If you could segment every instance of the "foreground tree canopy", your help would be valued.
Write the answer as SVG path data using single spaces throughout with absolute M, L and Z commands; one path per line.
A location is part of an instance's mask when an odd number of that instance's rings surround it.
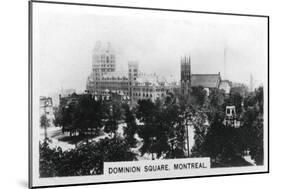
M 131 152 L 128 146 L 125 141 L 119 138 L 113 137 L 115 138 L 106 138 L 99 141 L 90 143 L 82 144 L 71 150 L 63 151 L 60 147 L 52 149 L 49 146 L 47 141 L 40 143 L 40 177 L 70 176 L 93 175 L 99 174 L 103 174 L 103 163 L 106 162 L 125 161 L 123 160 L 131 161 L 135 160 L 135 154 Z
M 55 125 L 62 127 L 62 131 L 70 134 L 70 136 L 80 136 L 85 139 L 89 136 L 96 137 L 107 132 L 107 137 L 96 142 L 91 142 L 87 140 L 85 144 L 78 144 L 77 147 L 71 150 L 64 151 L 60 148 L 52 149 L 49 147 L 47 142 L 40 144 L 40 176 L 45 177 L 54 176 L 103 174 L 103 161 L 130 161 L 134 160 L 139 156 L 150 155 L 151 159 L 162 158 L 182 158 L 187 156 L 184 153 L 184 138 L 185 128 L 187 125 L 192 127 L 194 131 L 194 145 L 189 156 L 196 157 L 211 157 L 213 167 L 232 166 L 240 166 L 249 165 L 243 157 L 248 154 L 252 157 L 257 165 L 262 165 L 264 157 L 263 144 L 263 88 L 261 87 L 252 92 L 248 92 L 244 86 L 231 88 L 230 94 L 225 94 L 224 90 L 216 89 L 212 89 L 207 93 L 205 89 L 201 87 L 195 87 L 191 88 L 188 99 L 177 94 L 168 94 L 165 99 L 153 102 L 150 100 L 140 100 L 137 105 L 133 108 L 126 103 L 114 98 L 107 100 L 98 100 L 89 95 L 79 96 L 76 102 L 59 107 L 55 117 Z M 225 108 L 230 105 L 235 105 L 237 113 L 237 118 L 240 122 L 240 128 L 228 127 L 224 125 Z M 120 136 L 117 132 L 121 124 L 125 125 L 123 128 L 123 132 Z M 137 146 L 139 154 L 132 153 Z M 44 119 L 42 118 L 41 125 L 44 125 Z

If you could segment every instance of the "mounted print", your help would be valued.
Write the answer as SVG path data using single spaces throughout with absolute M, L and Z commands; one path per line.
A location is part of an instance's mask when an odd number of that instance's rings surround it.
M 153 180 L 258 173 L 269 173 L 269 95 L 269 16 L 257 15 L 203 12 L 150 8 L 56 2 L 30 1 L 29 6 L 29 168 L 29 181 L 32 188 L 41 187 Z

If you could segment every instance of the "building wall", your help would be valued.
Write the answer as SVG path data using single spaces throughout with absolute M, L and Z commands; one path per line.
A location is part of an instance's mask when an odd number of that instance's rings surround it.
M 135 101 L 146 99 L 150 99 L 153 101 L 160 99 L 166 96 L 168 92 L 171 92 L 171 87 L 161 86 L 156 86 L 142 85 L 140 84 L 133 87 L 133 97 Z

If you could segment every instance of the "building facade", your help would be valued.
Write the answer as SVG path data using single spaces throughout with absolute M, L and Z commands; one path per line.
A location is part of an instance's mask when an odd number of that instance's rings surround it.
M 191 62 L 190 57 L 186 57 L 181 58 L 181 65 L 180 70 L 181 68 L 181 94 L 184 96 L 188 96 L 189 91 L 191 87 L 197 87 L 201 86 L 202 87 L 207 91 L 207 96 L 209 93 L 210 89 L 214 89 L 215 88 L 219 89 L 223 89 L 227 95 L 230 91 L 231 87 L 231 83 L 227 80 L 222 80 L 220 73 L 216 74 L 192 74 L 191 71 Z
M 92 63 L 92 72 L 87 80 L 86 88 L 88 92 L 94 95 L 104 97 L 111 93 L 115 93 L 120 95 L 124 100 L 128 100 L 132 103 L 135 103 L 139 100 L 146 99 L 150 99 L 154 102 L 157 98 L 161 98 L 163 97 L 174 88 L 177 87 L 175 82 L 170 82 L 161 78 L 155 74 L 147 74 L 141 73 L 139 69 L 139 65 L 137 61 L 129 61 L 127 71 L 121 72 L 116 71 L 116 56 L 113 49 L 110 44 L 104 45 L 99 42 L 97 42 L 93 52 Z
M 113 93 L 120 95 L 124 100 L 128 100 L 132 103 L 136 103 L 138 100 L 147 99 L 154 101 L 159 98 L 163 98 L 170 92 L 178 91 L 179 90 L 182 95 L 187 97 L 191 87 L 201 86 L 206 90 L 208 95 L 210 89 L 215 88 L 224 89 L 227 94 L 230 90 L 230 82 L 221 79 L 220 73 L 216 74 L 191 74 L 191 60 L 190 56 L 185 56 L 181 58 L 180 71 L 180 84 L 175 80 L 170 80 L 164 77 L 161 77 L 155 74 L 147 74 L 140 71 L 138 61 L 128 61 L 128 65 L 127 70 L 122 72 L 116 71 L 116 54 L 110 43 L 104 44 L 97 42 L 93 51 L 92 60 L 92 71 L 87 80 L 86 88 L 89 93 L 102 98 Z

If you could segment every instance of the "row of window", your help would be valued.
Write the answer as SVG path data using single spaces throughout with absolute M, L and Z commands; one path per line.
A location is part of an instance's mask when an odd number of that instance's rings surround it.
M 114 80 L 112 81 L 119 80 L 129 80 L 125 77 L 121 77 L 123 78 L 119 77 L 107 77 L 109 78 L 106 77 L 104 78 L 102 79 L 106 81 Z M 106 83 L 108 83 L 107 81 Z M 114 81 L 114 83 L 115 83 L 115 82 Z M 128 84 L 128 83 L 127 82 L 127 84 Z
M 156 88 L 157 89 L 149 88 L 133 88 L 133 90 L 141 91 L 150 92 L 156 91 L 157 92 L 166 92 L 164 91 L 168 92 L 168 90 L 166 90 L 163 88 L 160 89 Z
M 113 69 L 101 69 L 102 72 L 113 72 L 115 70 Z
M 100 55 L 95 55 L 94 58 L 97 59 L 95 60 L 108 58 L 115 59 L 115 56 L 113 55 L 106 55 L 104 54 L 102 55 L 98 56 Z
M 115 65 L 113 64 L 102 64 L 101 67 L 115 67 Z
M 107 59 L 108 60 L 96 60 L 95 63 L 115 63 L 115 60 L 111 60 Z
M 144 93 L 143 94 L 139 93 L 133 93 L 133 96 L 138 97 L 148 97 L 152 98 L 154 96 L 152 94 Z M 164 93 L 156 95 L 159 97 L 159 96 L 163 97 L 164 95 Z

